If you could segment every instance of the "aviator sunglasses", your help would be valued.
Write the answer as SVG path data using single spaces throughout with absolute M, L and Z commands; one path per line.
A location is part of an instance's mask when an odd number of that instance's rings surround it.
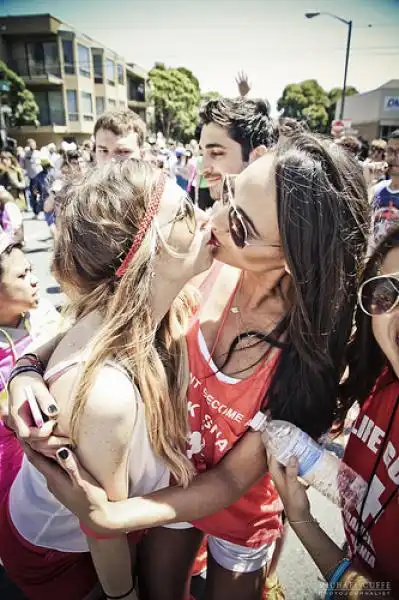
M 194 205 L 190 198 L 185 194 L 181 196 L 180 204 L 175 216 L 172 220 L 167 223 L 173 225 L 181 221 L 185 221 L 190 234 L 194 234 L 196 230 L 197 225 L 197 221 L 196 210 Z
M 249 234 L 248 227 L 253 228 L 250 222 L 247 223 L 247 218 L 235 204 L 234 200 L 235 192 L 235 182 L 237 175 L 225 175 L 223 179 L 221 194 L 221 200 L 222 204 L 229 207 L 228 219 L 229 233 L 233 242 L 238 248 L 242 249 L 248 246 L 261 246 L 280 247 L 279 244 L 267 244 L 261 240 L 249 241 Z

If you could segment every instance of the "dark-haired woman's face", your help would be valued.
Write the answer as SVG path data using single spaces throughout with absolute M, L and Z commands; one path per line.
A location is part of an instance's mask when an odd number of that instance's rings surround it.
M 399 306 L 397 306 L 392 311 L 384 314 L 372 317 L 372 328 L 374 336 L 381 349 L 390 363 L 397 377 L 399 377 Z M 396 247 L 388 253 L 383 263 L 380 274 L 385 275 L 395 274 L 398 278 L 398 289 L 399 287 L 399 247 Z
M 245 270 L 256 272 L 268 271 L 272 269 L 284 269 L 284 257 L 281 247 L 277 216 L 277 203 L 274 160 L 275 154 L 269 153 L 250 164 L 236 179 L 234 196 L 231 204 L 218 205 L 215 209 L 212 218 L 212 230 L 215 237 L 215 258 L 220 261 Z M 238 211 L 247 232 L 247 244 L 242 248 L 238 247 L 229 231 L 234 222 L 230 216 L 232 207 Z

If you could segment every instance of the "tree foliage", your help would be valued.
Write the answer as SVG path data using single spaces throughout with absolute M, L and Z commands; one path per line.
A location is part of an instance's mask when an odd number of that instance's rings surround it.
M 215 91 L 210 91 L 201 94 L 201 104 L 205 104 L 207 102 L 211 100 L 216 100 L 220 98 L 221 96 L 221 94 L 219 92 Z
M 4 62 L 0 60 L 0 72 L 2 72 L 2 78 L 8 81 L 10 85 L 10 92 L 1 92 L 1 102 L 2 106 L 9 106 L 11 110 L 8 120 L 10 126 L 38 125 L 39 108 L 31 91 L 27 89 L 23 80 L 11 69 Z
M 281 117 L 291 117 L 300 120 L 305 120 L 310 128 L 310 129 L 324 133 L 330 130 L 332 120 L 335 118 L 335 111 L 337 102 L 341 96 L 342 92 L 341 88 L 334 88 L 328 92 L 322 88 L 316 80 L 312 79 L 297 83 L 289 84 L 284 88 L 283 93 L 277 104 L 278 110 L 282 112 Z M 349 86 L 346 91 L 346 96 L 352 95 L 358 92 L 356 89 Z
M 329 101 L 330 99 L 330 104 L 328 109 L 329 119 L 329 126 L 335 118 L 336 108 L 338 102 L 342 96 L 342 88 L 336 87 L 331 89 L 328 93 Z M 359 93 L 355 87 L 351 86 L 346 86 L 345 97 L 351 96 Z
M 168 138 L 172 137 L 184 141 L 192 137 L 198 123 L 198 110 L 201 99 L 198 79 L 187 69 L 183 67 L 175 68 L 166 67 L 163 63 L 157 63 L 149 73 L 155 110 L 156 127 Z
M 287 85 L 284 90 L 282 96 L 278 101 L 277 106 L 278 110 L 283 112 L 281 116 L 294 118 L 300 120 L 306 120 L 311 130 L 326 131 L 328 123 L 328 111 L 329 101 L 328 96 L 324 89 L 320 86 L 316 80 L 310 79 L 297 84 L 296 83 Z

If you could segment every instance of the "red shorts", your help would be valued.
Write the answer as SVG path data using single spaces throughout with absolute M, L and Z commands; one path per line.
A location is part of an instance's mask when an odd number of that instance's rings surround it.
M 10 517 L 8 503 L 9 491 L 21 465 L 23 454 L 21 446 L 11 430 L 7 429 L 0 420 L 0 556 L 7 574 L 11 580 L 15 583 L 29 600 L 82 600 L 94 587 L 98 581 L 97 575 L 92 561 L 90 552 L 80 553 L 67 553 L 36 546 L 30 543 L 21 536 L 14 526 Z M 141 532 L 135 532 L 131 537 L 135 542 L 140 538 Z
M 10 578 L 30 600 L 81 600 L 93 589 L 98 580 L 91 558 L 90 553 L 66 553 L 35 546 L 26 541 L 15 528 L 11 520 L 8 507 L 8 497 L 11 486 L 19 470 L 22 460 L 23 454 L 21 446 L 11 430 L 7 429 L 0 420 L 0 556 L 7 574 Z
M 66 553 L 39 547 L 32 545 L 21 536 L 13 525 L 9 514 L 8 502 L 3 502 L 0 507 L 0 556 L 7 574 L 10 578 L 30 600 L 82 600 L 94 587 L 98 580 L 89 552 L 85 553 Z

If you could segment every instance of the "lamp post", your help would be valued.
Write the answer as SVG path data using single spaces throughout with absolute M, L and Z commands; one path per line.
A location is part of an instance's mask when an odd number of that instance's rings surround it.
M 346 50 L 345 63 L 344 78 L 339 116 L 342 121 L 344 114 L 345 98 L 346 94 L 347 80 L 348 67 L 349 61 L 352 30 L 352 20 L 349 21 L 338 16 L 332 13 L 326 12 L 309 12 L 305 13 L 305 18 L 311 19 L 322 15 L 326 15 L 331 17 L 345 24 L 348 28 Z

